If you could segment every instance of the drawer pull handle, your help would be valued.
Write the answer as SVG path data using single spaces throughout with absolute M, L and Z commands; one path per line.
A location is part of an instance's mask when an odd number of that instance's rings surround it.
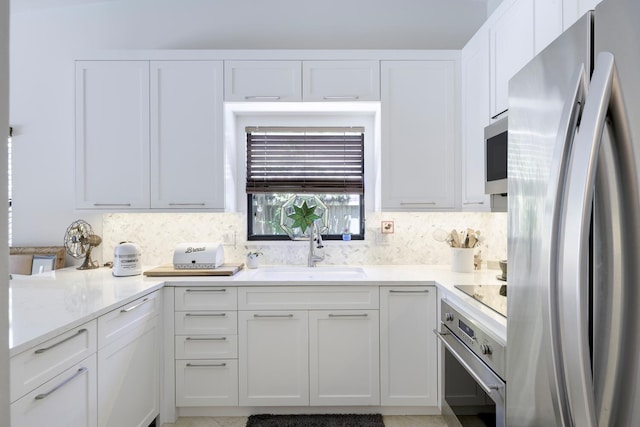
M 324 96 L 323 98 L 326 100 L 358 100 L 359 98 L 360 97 L 356 95 L 353 95 L 349 96 Z
M 227 313 L 186 313 L 185 316 L 188 317 L 226 317 Z
M 391 290 L 388 292 L 393 293 L 429 293 L 429 290 Z
M 188 293 L 205 292 L 225 292 L 228 290 L 224 288 L 220 288 L 222 289 L 186 289 L 185 293 L 186 292 Z
M 92 204 L 96 207 L 129 207 L 133 204 L 129 203 L 94 203 Z
M 402 201 L 401 200 L 400 205 L 404 206 L 405 205 L 436 205 L 436 202 L 431 201 L 417 202 L 406 202 Z
M 120 312 L 121 313 L 127 313 L 134 310 L 149 301 L 149 298 L 144 298 L 144 300 L 138 304 L 135 305 L 125 309 L 121 309 Z
M 226 363 L 208 364 L 197 364 L 187 363 L 186 366 L 189 367 L 226 367 Z
M 86 328 L 85 328 L 78 330 L 75 334 L 68 337 L 56 343 L 55 343 L 48 347 L 42 348 L 35 350 L 35 354 L 41 354 L 58 346 L 84 333 L 88 332 Z
M 189 341 L 226 341 L 227 338 L 225 337 L 217 337 L 205 338 L 201 338 L 187 337 L 186 340 Z
M 254 318 L 293 318 L 294 316 L 293 314 L 289 314 L 283 315 L 276 314 L 266 315 L 254 314 Z
M 84 367 L 80 367 L 73 375 L 54 387 L 46 393 L 39 394 L 35 396 L 35 400 L 41 400 L 46 398 L 50 395 L 58 390 L 76 378 L 86 372 L 88 368 Z
M 252 96 L 248 95 L 244 97 L 247 100 L 278 100 L 282 98 L 279 96 L 260 96 L 256 95 Z
M 170 201 L 169 206 L 205 206 L 205 203 L 203 202 L 192 202 L 190 203 L 186 202 L 182 203 L 178 202 L 171 202 Z
M 327 315 L 330 318 L 335 318 L 354 317 L 368 317 L 368 315 L 367 313 L 357 314 L 335 314 L 331 313 Z

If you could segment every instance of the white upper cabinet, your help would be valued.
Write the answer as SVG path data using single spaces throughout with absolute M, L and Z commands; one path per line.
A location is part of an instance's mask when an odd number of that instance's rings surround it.
M 378 101 L 380 97 L 380 82 L 379 61 L 303 61 L 303 101 Z
M 535 54 L 539 53 L 563 32 L 563 0 L 536 0 L 534 6 L 534 12 Z
M 508 82 L 534 55 L 534 0 L 517 0 L 507 7 L 494 22 L 490 29 L 490 39 L 491 47 L 490 54 L 491 86 L 491 115 L 495 116 L 508 109 Z
M 101 209 L 120 208 L 149 208 L 149 61 L 77 61 L 76 69 L 76 207 Z
M 602 0 L 563 0 L 563 29 L 567 29 L 588 11 L 594 9 Z
M 302 68 L 301 61 L 243 61 L 225 61 L 225 88 L 224 101 L 261 101 L 265 102 L 290 101 L 302 101 Z
M 151 127 L 151 163 L 151 208 L 224 209 L 223 154 L 222 108 L 223 104 L 223 61 L 152 61 L 150 66 L 151 72 Z
M 490 209 L 489 197 L 485 194 L 484 129 L 490 122 L 489 65 L 489 30 L 483 26 L 474 36 L 462 50 L 462 148 L 461 152 L 462 162 L 462 209 L 477 211 Z
M 113 209 L 224 209 L 224 178 L 222 113 L 223 105 L 223 61 L 77 61 L 76 66 L 76 204 L 78 208 Z
M 419 211 L 433 209 L 451 209 L 455 207 L 458 170 L 456 166 L 456 154 L 458 141 L 457 130 L 459 123 L 457 119 L 457 62 L 453 60 L 424 60 L 420 61 L 381 61 L 382 138 L 382 210 Z

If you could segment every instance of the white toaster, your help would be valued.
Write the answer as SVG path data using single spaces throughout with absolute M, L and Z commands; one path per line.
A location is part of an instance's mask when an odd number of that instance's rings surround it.
M 120 242 L 114 249 L 114 259 L 112 272 L 113 276 L 130 276 L 142 274 L 141 252 L 137 244 L 130 242 Z

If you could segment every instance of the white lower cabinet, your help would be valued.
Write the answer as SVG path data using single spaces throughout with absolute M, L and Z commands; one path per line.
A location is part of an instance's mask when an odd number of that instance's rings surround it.
M 380 403 L 379 384 L 379 318 L 377 310 L 344 311 L 337 310 L 333 311 L 309 311 L 310 404 L 322 406 L 361 405 L 376 405 Z
M 36 426 L 59 427 L 93 427 L 97 426 L 96 417 L 96 355 L 92 354 L 81 362 L 63 372 L 11 404 L 11 427 L 32 427 Z
M 379 331 L 377 286 L 291 286 L 286 287 L 266 287 L 240 288 L 238 305 L 239 367 L 239 403 L 243 406 L 297 406 L 379 405 Z
M 432 330 L 436 328 L 436 288 L 432 286 L 282 286 L 204 287 L 187 291 L 183 288 L 175 288 L 174 326 L 175 372 L 176 407 L 223 407 L 346 406 L 396 406 L 437 407 L 437 347 Z
M 159 389 L 160 385 L 159 374 L 159 327 L 157 299 L 157 292 L 98 318 L 98 427 L 146 427 L 155 419 L 159 412 Z
M 239 311 L 239 402 L 241 406 L 292 406 L 309 404 L 308 350 L 308 311 Z
M 176 360 L 176 405 L 180 407 L 201 406 L 234 406 L 238 404 L 238 365 L 236 359 L 203 360 L 196 359 Z
M 217 287 L 205 287 L 175 288 L 174 293 L 174 314 L 175 388 L 175 403 L 179 407 L 234 406 L 238 405 L 238 349 L 237 288 L 215 286 Z
M 398 406 L 437 405 L 437 345 L 436 338 L 432 331 L 436 328 L 436 288 L 432 286 L 413 286 L 397 287 L 380 287 L 380 339 L 381 379 L 381 404 Z

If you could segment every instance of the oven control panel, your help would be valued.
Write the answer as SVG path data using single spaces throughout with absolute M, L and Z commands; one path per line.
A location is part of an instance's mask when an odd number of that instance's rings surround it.
M 441 324 L 448 330 L 443 332 L 448 332 L 454 335 L 461 341 L 495 372 L 498 376 L 504 379 L 506 372 L 506 347 L 483 329 L 479 322 L 467 316 L 462 314 L 457 310 L 449 305 L 446 301 L 441 301 Z

